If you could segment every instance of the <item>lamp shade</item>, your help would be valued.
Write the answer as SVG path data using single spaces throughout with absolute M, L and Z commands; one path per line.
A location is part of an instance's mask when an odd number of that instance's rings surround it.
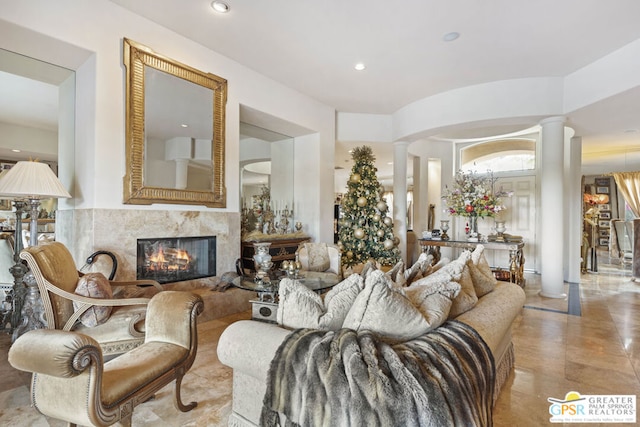
M 31 199 L 62 198 L 70 198 L 71 196 L 48 165 L 35 161 L 19 161 L 0 178 L 0 198 Z

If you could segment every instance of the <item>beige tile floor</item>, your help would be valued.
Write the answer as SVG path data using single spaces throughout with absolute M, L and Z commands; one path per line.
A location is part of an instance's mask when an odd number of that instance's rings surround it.
M 579 288 L 582 316 L 567 315 L 567 300 L 552 300 L 539 297 L 539 276 L 527 275 L 527 306 L 517 320 L 514 329 L 514 340 L 516 352 L 516 367 L 498 399 L 494 413 L 494 426 L 537 426 L 549 424 L 547 397 L 563 398 L 568 391 L 576 391 L 582 394 L 640 394 L 640 382 L 637 373 L 640 369 L 640 283 L 632 282 L 629 272 L 601 264 L 599 273 L 584 274 Z M 216 355 L 217 340 L 222 332 L 231 322 L 251 316 L 248 312 L 199 324 L 199 352 L 193 367 L 183 381 L 183 401 L 198 400 L 198 408 L 185 414 L 175 410 L 172 401 L 172 385 L 168 386 L 156 395 L 155 400 L 144 403 L 134 410 L 133 426 L 224 426 L 229 413 L 232 392 L 231 371 L 219 362 Z M 29 375 L 15 371 L 7 364 L 7 352 L 10 342 L 7 336 L 0 336 L 0 425 L 25 426 L 63 426 L 62 422 L 45 418 L 29 406 Z

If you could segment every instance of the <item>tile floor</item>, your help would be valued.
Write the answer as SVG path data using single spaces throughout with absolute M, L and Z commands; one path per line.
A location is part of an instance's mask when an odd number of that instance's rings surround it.
M 576 391 L 582 394 L 640 394 L 640 381 L 637 373 L 640 369 L 640 283 L 631 282 L 630 272 L 601 264 L 599 274 L 584 273 L 579 289 L 582 316 L 567 315 L 568 300 L 552 300 L 539 297 L 539 276 L 527 275 L 527 306 L 517 320 L 514 329 L 514 340 L 516 352 L 516 367 L 498 399 L 494 413 L 494 426 L 537 426 L 549 424 L 549 397 L 563 398 L 568 391 Z M 216 355 L 217 340 L 226 326 L 237 320 L 250 317 L 250 313 L 246 312 L 199 324 L 199 352 L 193 367 L 183 381 L 182 395 L 184 401 L 197 400 L 199 404 L 197 408 L 185 414 L 175 410 L 172 401 L 172 385 L 168 386 L 156 395 L 155 400 L 144 403 L 134 410 L 133 426 L 225 426 L 230 409 L 232 390 L 231 371 L 219 362 Z M 8 336 L 0 336 L 0 425 L 25 426 L 63 426 L 62 422 L 45 418 L 29 406 L 29 375 L 14 370 L 7 364 L 7 352 L 10 342 Z

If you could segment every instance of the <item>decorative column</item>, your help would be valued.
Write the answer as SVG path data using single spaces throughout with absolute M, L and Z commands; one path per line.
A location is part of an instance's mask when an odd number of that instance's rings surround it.
M 175 189 L 186 189 L 187 187 L 189 159 L 180 158 L 175 160 L 176 164 L 176 172 Z
M 393 169 L 394 173 L 393 180 L 393 207 L 394 235 L 400 240 L 399 245 L 403 261 L 406 262 L 407 258 L 407 226 L 406 222 L 407 214 L 407 156 L 409 143 L 404 141 L 399 141 L 394 143 L 394 160 Z
M 428 195 L 428 167 L 429 161 L 428 157 L 423 155 L 414 157 L 413 162 L 413 229 L 416 234 L 417 238 L 421 238 L 423 231 L 427 230 Z
M 582 137 L 572 137 L 567 148 L 568 152 L 568 156 L 566 164 L 566 190 L 567 216 L 567 249 L 568 255 L 565 260 L 565 281 L 572 283 L 580 283 L 580 270 L 581 250 L 583 226 L 582 215 L 582 200 L 581 175 Z
M 564 117 L 550 117 L 540 122 L 541 127 L 540 174 L 540 204 L 541 220 L 538 222 L 541 226 L 539 241 L 541 258 L 541 296 L 552 298 L 565 298 L 563 274 L 565 242 L 564 241 L 565 217 L 563 184 L 564 180 Z

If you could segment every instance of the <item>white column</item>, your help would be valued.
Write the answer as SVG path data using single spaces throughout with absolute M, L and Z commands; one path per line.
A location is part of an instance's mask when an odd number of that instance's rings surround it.
M 580 267 L 582 235 L 582 200 L 581 173 L 582 137 L 572 137 L 567 147 L 568 153 L 568 158 L 566 164 L 566 186 L 565 188 L 567 204 L 567 215 L 564 216 L 567 229 L 567 256 L 565 260 L 565 281 L 572 283 L 580 283 Z
M 416 156 L 413 160 L 413 229 L 416 234 L 417 238 L 421 238 L 423 231 L 427 230 L 428 196 L 428 172 L 429 158 L 426 156 Z
M 394 158 L 393 169 L 394 173 L 393 182 L 393 213 L 394 235 L 400 239 L 399 246 L 402 258 L 406 263 L 407 257 L 407 226 L 406 222 L 407 212 L 407 164 L 408 142 L 399 141 L 394 143 Z
M 176 174 L 175 189 L 186 189 L 187 185 L 188 170 L 189 160 L 187 159 L 175 159 L 176 165 Z
M 563 277 L 564 253 L 565 248 L 564 241 L 564 193 L 563 189 L 564 175 L 564 117 L 551 117 L 541 121 L 541 146 L 540 167 L 540 202 L 541 222 L 542 226 L 539 235 L 539 242 L 541 250 L 541 296 L 552 298 L 565 298 Z

